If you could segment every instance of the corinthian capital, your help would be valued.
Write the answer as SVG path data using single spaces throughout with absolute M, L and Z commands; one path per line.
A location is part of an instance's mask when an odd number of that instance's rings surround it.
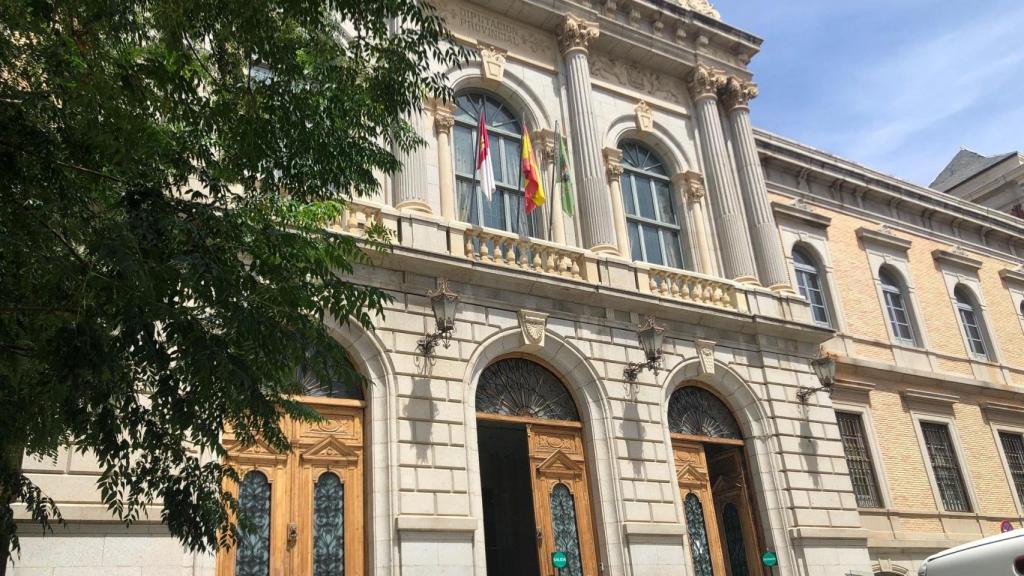
M 589 22 L 572 14 L 567 14 L 560 28 L 558 35 L 559 45 L 562 52 L 566 53 L 574 49 L 579 49 L 586 50 L 590 42 L 598 37 L 599 33 L 597 22 Z
M 729 111 L 739 108 L 747 108 L 750 100 L 757 97 L 758 93 L 758 89 L 757 85 L 751 82 L 745 82 L 734 76 L 730 76 L 726 81 L 720 92 L 720 98 L 726 110 Z
M 725 77 L 721 72 L 710 67 L 704 64 L 698 63 L 691 72 L 687 80 L 691 95 L 695 100 L 702 97 L 715 97 L 719 89 L 723 87 L 726 81 Z

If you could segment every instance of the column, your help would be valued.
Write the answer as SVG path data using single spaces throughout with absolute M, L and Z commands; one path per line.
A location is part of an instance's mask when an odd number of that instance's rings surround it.
M 626 219 L 623 204 L 621 188 L 621 177 L 624 171 L 621 161 L 622 153 L 619 149 L 605 148 L 603 152 L 605 160 L 606 173 L 610 192 L 615 233 L 617 240 L 616 246 L 620 256 L 627 259 L 631 259 L 631 253 L 628 238 Z
M 762 284 L 774 290 L 790 289 L 790 282 L 781 242 L 775 223 L 763 175 L 757 153 L 749 115 L 749 100 L 757 96 L 758 90 L 756 84 L 744 82 L 735 77 L 730 77 L 722 89 L 722 103 L 728 115 L 728 121 L 733 135 L 738 177 L 745 200 L 746 211 L 756 264 Z
M 401 164 L 401 168 L 392 175 L 392 197 L 396 208 L 430 214 L 432 210 L 427 195 L 427 186 L 426 151 L 425 146 L 418 146 L 408 151 L 402 151 L 393 146 L 393 152 Z M 423 113 L 414 113 L 408 120 L 417 134 L 425 134 Z
M 436 136 L 439 173 L 439 198 L 441 217 L 450 220 L 455 220 L 455 198 L 453 167 L 453 161 L 451 143 L 451 134 L 454 123 L 454 109 L 452 104 L 437 102 L 434 108 L 434 127 Z
M 697 125 L 711 198 L 711 205 L 715 223 L 725 276 L 741 282 L 757 283 L 756 272 L 750 249 L 750 237 L 747 229 L 741 197 L 733 175 L 729 152 L 726 146 L 717 101 L 717 93 L 725 81 L 722 75 L 704 64 L 697 64 L 689 78 L 689 86 L 696 113 Z
M 557 173 L 557 136 L 552 130 L 542 129 L 534 132 L 533 140 L 538 146 L 541 152 L 543 180 L 547 196 L 547 207 L 550 225 L 549 238 L 557 244 L 565 244 L 565 230 L 563 213 L 560 174 Z
M 569 116 L 570 133 L 573 140 L 573 153 L 583 245 L 595 252 L 616 252 L 617 241 L 613 222 L 611 200 L 606 186 L 598 134 L 594 118 L 588 57 L 588 43 L 598 36 L 597 24 L 583 20 L 569 13 L 563 22 L 559 35 L 559 44 L 564 58 Z
M 693 227 L 694 249 L 694 258 L 697 271 L 706 274 L 714 274 L 710 244 L 708 242 L 708 234 L 704 206 L 705 190 L 701 174 L 693 171 L 688 171 L 679 175 L 673 181 L 679 180 L 681 203 L 686 206 L 690 214 Z

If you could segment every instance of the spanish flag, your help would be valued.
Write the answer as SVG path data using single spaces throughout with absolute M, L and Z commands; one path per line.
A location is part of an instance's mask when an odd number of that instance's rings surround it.
M 530 214 L 539 206 L 544 204 L 545 196 L 541 180 L 541 174 L 534 156 L 528 128 L 524 121 L 523 125 L 521 167 L 524 183 L 525 207 L 526 214 Z

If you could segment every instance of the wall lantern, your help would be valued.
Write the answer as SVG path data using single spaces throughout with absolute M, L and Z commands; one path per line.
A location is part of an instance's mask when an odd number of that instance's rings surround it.
M 798 398 L 801 403 L 806 403 L 808 398 L 813 394 L 818 391 L 824 390 L 831 396 L 835 380 L 836 366 L 835 356 L 820 349 L 819 356 L 809 363 L 822 386 L 812 388 L 810 387 L 801 387 L 797 393 Z
M 428 290 L 427 293 L 436 323 L 436 331 L 419 340 L 417 348 L 424 356 L 430 357 L 439 343 L 443 343 L 445 348 L 449 348 L 451 335 L 454 331 L 456 312 L 459 300 L 459 296 L 449 289 L 447 280 L 441 278 L 437 290 Z
M 637 335 L 640 345 L 644 352 L 646 361 L 641 363 L 630 362 L 624 370 L 625 378 L 631 382 L 635 382 L 641 370 L 646 369 L 650 370 L 656 375 L 661 366 L 662 360 L 662 345 L 664 338 L 665 327 L 657 324 L 654 316 L 648 316 L 637 330 Z

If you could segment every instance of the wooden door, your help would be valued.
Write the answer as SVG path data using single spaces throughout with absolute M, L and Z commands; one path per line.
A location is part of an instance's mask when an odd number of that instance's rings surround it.
M 289 454 L 274 453 L 262 444 L 243 450 L 229 432 L 225 434 L 225 445 L 229 452 L 228 460 L 236 469 L 243 482 L 247 474 L 256 472 L 267 477 L 270 484 L 269 533 L 267 547 L 270 576 L 314 576 L 314 564 L 336 567 L 343 565 L 345 576 L 362 576 L 365 570 L 364 551 L 363 460 L 363 402 L 355 400 L 322 398 L 303 398 L 304 403 L 313 406 L 325 419 L 319 423 L 306 423 L 285 418 L 281 425 L 293 448 Z M 218 552 L 217 571 L 218 576 L 236 576 L 238 547 Z M 240 486 L 232 485 L 227 488 L 238 496 Z
M 721 543 L 705 452 L 702 444 L 678 440 L 673 440 L 673 450 L 678 484 L 681 494 L 688 537 L 690 555 L 696 576 L 726 576 Z
M 580 427 L 530 424 L 528 428 L 529 446 L 532 474 L 535 519 L 538 532 L 538 552 L 541 574 L 545 576 L 557 576 L 551 562 L 551 554 L 556 551 L 566 551 L 569 563 L 562 571 L 563 576 L 598 576 L 598 568 L 582 438 Z
M 709 464 L 715 478 L 712 490 L 720 529 L 720 539 L 723 545 L 729 576 L 746 576 L 761 573 L 759 550 L 760 544 L 754 521 L 746 473 L 740 447 L 724 450 L 715 456 Z M 734 556 L 743 555 L 742 559 Z

